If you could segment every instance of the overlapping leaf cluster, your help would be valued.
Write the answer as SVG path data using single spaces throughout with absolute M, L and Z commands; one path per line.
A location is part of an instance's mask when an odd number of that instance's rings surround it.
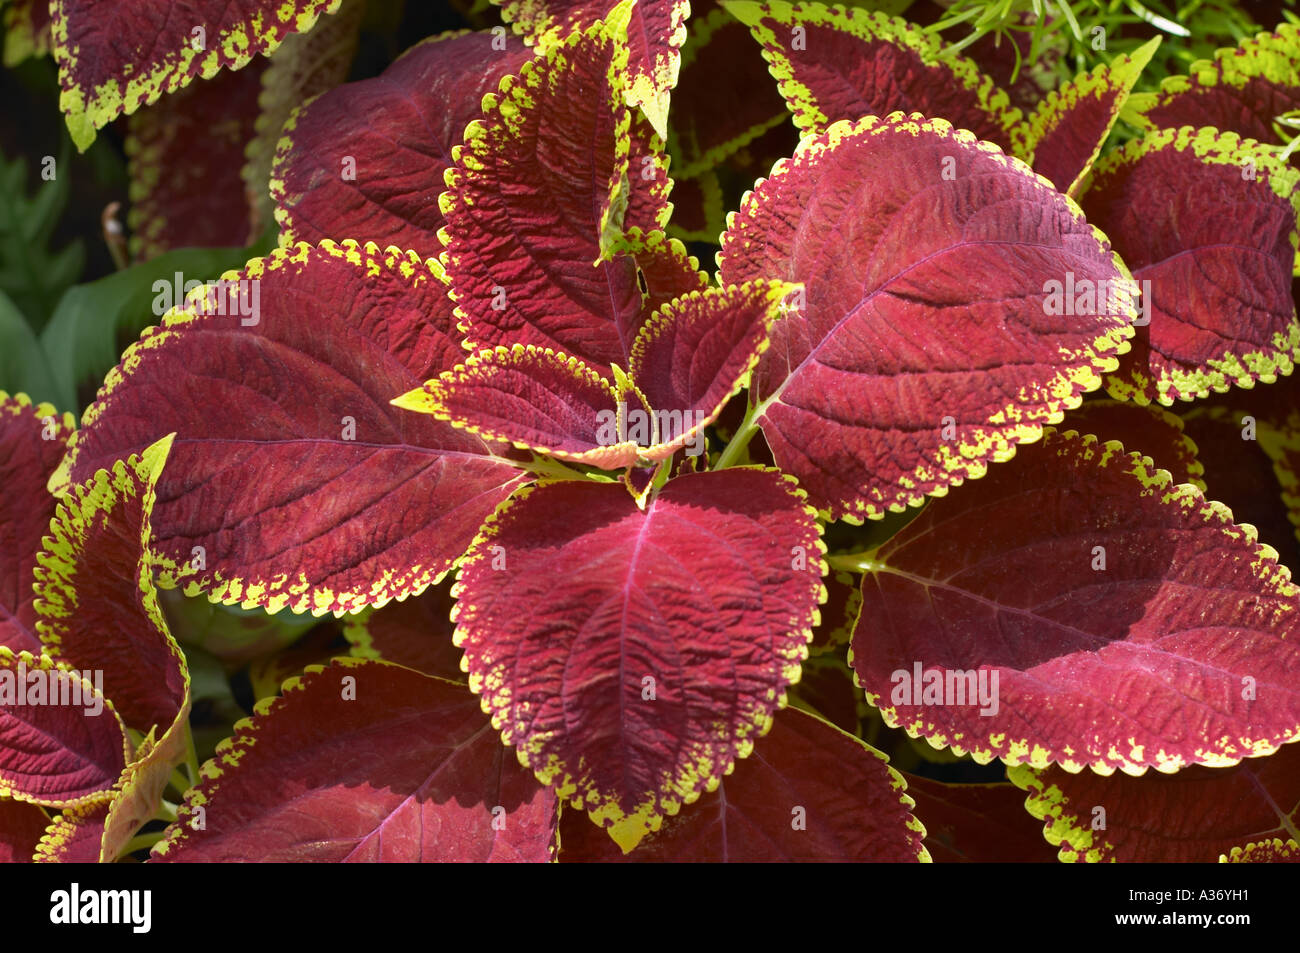
M 493 30 L 437 36 L 409 50 L 380 77 L 334 87 L 288 115 L 269 170 L 281 247 L 224 279 L 259 291 L 255 321 L 200 289 L 131 347 L 58 452 L 32 441 L 40 411 L 15 400 L 4 436 L 34 456 L 13 479 L 64 498 L 40 558 L 41 512 L 14 508 L 37 599 L 18 573 L 2 641 L 33 665 L 103 666 L 114 719 L 34 727 L 16 706 L 0 710 L 0 733 L 44 732 L 65 746 L 45 758 L 0 761 L 15 855 L 42 825 L 17 802 L 65 809 L 41 840 L 41 854 L 113 858 L 157 811 L 173 765 L 184 759 L 189 674 L 159 612 L 153 583 L 243 608 L 345 616 L 354 657 L 308 668 L 239 724 L 189 790 L 154 859 L 411 860 L 681 859 L 1045 859 L 1011 785 L 960 788 L 904 777 L 861 739 L 869 717 L 980 764 L 1001 760 L 1062 859 L 1281 859 L 1296 854 L 1294 742 L 1300 738 L 1300 592 L 1291 580 L 1300 510 L 1300 404 L 1285 381 L 1300 350 L 1293 289 L 1300 179 L 1261 124 L 1300 90 L 1295 33 L 1266 34 L 1150 98 L 1129 95 L 1156 43 L 1099 65 L 1023 113 L 990 77 L 902 19 L 851 7 L 734 1 L 696 11 L 685 53 L 685 3 L 504 3 L 521 40 Z M 711 277 L 676 236 L 708 234 L 718 171 L 786 122 L 672 93 L 711 51 L 743 75 L 761 49 L 780 94 L 747 106 L 788 110 L 803 138 L 729 214 Z M 249 44 L 273 46 L 337 2 L 219 26 L 221 52 L 162 60 L 104 99 L 109 66 L 82 42 L 66 105 L 79 135 L 189 77 L 243 64 Z M 1227 457 L 1238 427 L 1258 428 L 1258 470 L 1281 484 L 1283 504 L 1244 522 Z M 55 54 L 67 65 L 78 5 L 53 4 Z M 1192 837 L 1161 824 L 1191 798 L 1212 805 Z M 1148 128 L 1121 149 L 1102 148 L 1121 114 Z M 690 175 L 684 227 L 670 170 L 675 161 Z M 91 645 L 78 635 L 88 625 L 123 632 Z M 119 587 L 87 606 L 85 586 Z M 970 687 L 959 703 L 931 685 Z M 1160 408 L 1199 399 L 1183 417 Z

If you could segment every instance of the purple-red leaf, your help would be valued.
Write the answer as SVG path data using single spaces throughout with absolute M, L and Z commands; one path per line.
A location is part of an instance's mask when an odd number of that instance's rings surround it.
M 453 603 L 450 594 L 450 585 L 444 584 L 400 601 L 395 600 L 382 607 L 349 618 L 343 631 L 354 657 L 380 659 L 453 681 L 463 681 L 465 677 L 459 667 L 461 653 L 453 643 L 453 625 L 450 619 Z
M 552 857 L 558 804 L 552 792 L 536 783 L 499 741 L 467 688 L 378 660 L 338 659 L 286 683 L 283 696 L 259 702 L 253 718 L 242 721 L 202 770 L 203 780 L 189 791 L 167 838 L 154 849 L 153 860 L 170 862 L 546 862 Z
M 436 273 L 412 254 L 328 243 L 283 249 L 227 275 L 229 295 L 200 291 L 128 351 L 121 365 L 110 374 L 52 485 L 79 479 L 170 432 L 177 434 L 151 518 L 166 584 L 189 583 L 223 602 L 323 613 L 353 610 L 423 589 L 449 568 L 469 544 L 482 522 L 523 478 L 509 462 L 493 455 L 482 441 L 425 415 L 407 414 L 388 403 L 464 357 L 450 330 L 450 308 Z
M 83 151 L 95 137 L 96 131 L 123 113 L 128 114 L 199 77 L 211 78 L 221 69 L 240 69 L 257 55 L 273 52 L 290 33 L 309 31 L 320 15 L 337 11 L 341 0 L 181 0 L 161 10 L 154 0 L 50 0 L 54 49 L 62 91 L 60 103 L 75 144 Z
M 925 845 L 936 863 L 1052 863 L 1056 854 L 1044 839 L 1041 827 L 1025 812 L 1023 791 L 1011 784 L 949 784 L 905 773 L 908 793 L 915 803 L 914 813 L 926 830 Z
M 0 795 L 47 806 L 63 807 L 103 800 L 125 766 L 129 743 L 123 724 L 111 704 L 83 674 L 62 670 L 50 659 L 0 648 Z
M 502 76 L 516 72 L 532 55 L 518 39 L 485 32 L 436 35 L 407 51 L 379 77 L 339 86 L 298 109 L 288 121 L 274 159 L 270 185 L 282 242 L 358 239 L 416 251 L 423 257 L 435 256 L 443 249 L 437 234 L 445 222 L 437 200 L 444 188 L 444 172 L 452 166 L 452 149 L 461 142 L 468 124 L 479 115 L 484 94 L 495 90 Z
M 880 752 L 817 717 L 789 708 L 775 716 L 770 733 L 756 742 L 753 754 L 737 764 L 734 774 L 720 781 L 718 790 L 663 821 L 663 826 L 626 856 L 609 836 L 576 812 L 565 811 L 561 824 L 561 862 L 693 862 L 913 862 L 930 860 L 921 842 L 926 833 L 910 811 L 912 805 L 903 780 Z
M 662 818 L 711 789 L 767 728 L 798 672 L 817 613 L 823 567 L 819 527 L 792 482 L 771 470 L 737 469 L 672 478 L 641 510 L 622 485 L 570 481 L 545 484 L 523 491 L 491 519 L 463 564 L 455 589 L 456 642 L 464 651 L 471 684 L 509 744 L 558 795 L 585 809 L 626 848 L 657 827 Z
M 1191 65 L 1188 75 L 1165 77 L 1158 92 L 1132 95 L 1124 117 L 1148 128 L 1176 129 L 1188 125 L 1195 127 L 1211 126 L 1265 143 L 1278 141 L 1276 118 L 1300 108 L 1300 27 L 1285 22 L 1273 33 L 1261 33 L 1242 42 L 1238 47 L 1218 50 L 1213 61 L 1200 60 Z
M 50 404 L 33 405 L 26 395 L 11 397 L 0 390 L 0 485 L 5 489 L 0 498 L 0 647 L 39 653 L 42 645 L 36 633 L 33 588 L 36 557 L 55 511 L 56 501 L 44 487 L 58 466 L 76 424 L 70 414 L 59 415 Z
M 499 91 L 483 97 L 483 116 L 465 131 L 465 142 L 454 150 L 455 165 L 447 174 L 448 191 L 440 199 L 447 249 L 443 258 L 462 328 L 474 345 L 533 344 L 554 349 L 597 366 L 626 362 L 626 352 L 640 320 L 642 301 L 633 258 L 615 253 L 614 244 L 621 236 L 629 189 L 638 187 L 635 174 L 629 176 L 629 109 L 623 104 L 620 80 L 628 56 L 623 31 L 627 9 L 620 8 L 622 18 L 575 33 L 504 80 Z
M 1118 440 L 1128 452 L 1140 452 L 1152 459 L 1156 467 L 1169 471 L 1175 483 L 1192 483 L 1205 492 L 1204 469 L 1198 458 L 1198 444 L 1185 434 L 1183 421 L 1165 409 L 1154 405 L 1141 406 L 1133 403 L 1108 400 L 1092 400 L 1066 415 L 1062 428 L 1096 436 L 1101 443 Z M 1211 493 L 1214 499 L 1227 503 L 1240 518 L 1232 501 Z
M 1121 55 L 1108 65 L 1104 63 L 1048 95 L 1020 129 L 1016 139 L 1017 153 L 1063 192 L 1074 195 L 1107 138 L 1136 81 L 1161 41 L 1157 37 L 1128 55 Z
M 1300 210 L 1300 176 L 1258 143 L 1214 130 L 1186 128 L 1153 132 L 1098 160 L 1079 200 L 1092 223 L 1107 234 L 1141 286 L 1144 316 L 1131 350 L 1106 384 L 1114 397 L 1168 405 L 1290 372 L 1300 354 L 1300 331 L 1292 295 L 1292 270 L 1297 251 L 1297 215 Z
M 0 797 L 0 863 L 29 863 L 33 858 L 37 846 L 50 822 L 44 811 L 34 804 Z
M 1215 769 L 1194 766 L 1170 776 L 1155 775 L 1102 777 L 1087 771 L 1074 775 L 1055 767 L 1039 772 L 1023 766 L 1009 770 L 1012 781 L 1030 794 L 1024 804 L 1031 814 L 1044 822 L 1043 833 L 1051 844 L 1058 847 L 1061 861 L 1116 862 L 1214 862 L 1240 844 L 1279 835 L 1296 839 L 1300 802 L 1300 745 L 1288 744 L 1269 757 L 1247 759 L 1235 767 Z
M 772 329 L 772 344 L 752 376 L 756 416 L 778 465 L 797 477 L 813 502 L 834 516 L 881 516 L 940 494 L 1013 455 L 1017 444 L 1033 441 L 1117 366 L 1134 313 L 1125 267 L 1072 203 L 1015 160 L 940 121 L 897 115 L 842 124 L 804 142 L 793 158 L 781 162 L 732 217 L 719 258 L 722 284 L 765 278 L 804 283 L 806 299 Z M 1094 303 L 1077 314 L 1052 297 L 1064 286 L 1087 286 Z
M 639 106 L 661 137 L 666 135 L 670 91 L 676 83 L 680 64 L 680 49 L 686 38 L 686 21 L 690 8 L 688 0 L 637 0 L 633 5 L 624 0 L 492 0 L 501 10 L 502 18 L 524 36 L 527 42 L 545 52 L 574 33 L 598 21 L 613 17 L 621 6 L 630 6 L 626 27 L 629 56 L 622 74 L 624 96 L 629 105 Z
M 851 662 L 870 701 L 882 710 L 887 723 L 985 762 L 995 757 L 1014 764 L 1141 773 L 1151 766 L 1168 773 L 1190 764 L 1221 766 L 1270 752 L 1300 735 L 1300 604 L 1296 588 L 1270 548 L 1257 545 L 1253 528 L 1234 524 L 1229 510 L 1114 443 L 1053 431 L 1041 442 L 956 495 L 934 502 L 897 535 L 863 559 L 863 610 L 853 637 Z
M 242 176 L 245 149 L 254 136 L 266 62 L 262 59 L 235 73 L 223 72 L 209 80 L 198 82 L 129 117 L 126 147 L 130 180 L 131 251 L 134 257 L 145 260 L 169 250 L 186 247 L 241 247 L 252 241 L 252 211 Z
M 1010 107 L 1007 95 L 964 56 L 942 56 L 943 45 L 939 37 L 901 19 L 877 12 L 816 3 L 754 2 L 726 0 L 722 5 L 749 27 L 767 59 L 796 125 L 805 133 L 822 133 L 837 121 L 915 111 L 931 119 L 941 119 L 1009 150 L 1020 120 L 1020 110 Z

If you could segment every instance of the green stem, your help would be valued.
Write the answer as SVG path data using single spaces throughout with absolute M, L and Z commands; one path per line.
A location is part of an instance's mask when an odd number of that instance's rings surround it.
M 166 831 L 156 831 L 151 833 L 140 834 L 131 839 L 119 852 L 118 857 L 127 856 L 139 850 L 152 848 L 152 846 L 164 838 Z
M 200 771 L 191 727 L 188 720 L 185 725 L 186 755 L 186 768 L 190 783 L 185 790 L 199 783 Z
M 187 772 L 183 774 L 179 768 L 172 770 L 169 780 L 170 786 L 177 792 L 182 795 L 195 783 L 187 777 L 188 771 L 187 765 Z
M 712 469 L 717 470 L 725 469 L 736 465 L 745 454 L 748 446 L 758 429 L 756 407 L 753 403 L 747 406 L 745 415 L 734 436 L 720 454 Z
M 163 799 L 155 815 L 155 819 L 161 820 L 171 824 L 176 821 L 178 817 L 177 812 L 177 805 L 167 800 Z
M 826 560 L 831 569 L 844 570 L 857 573 L 874 572 L 881 568 L 883 564 L 876 558 L 876 549 L 856 553 L 827 555 Z

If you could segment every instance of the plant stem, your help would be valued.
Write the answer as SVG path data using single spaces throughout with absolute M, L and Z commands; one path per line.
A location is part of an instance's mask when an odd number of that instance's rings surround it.
M 876 558 L 876 548 L 856 553 L 828 555 L 826 561 L 831 569 L 837 569 L 860 573 L 877 571 L 883 565 Z
M 140 834 L 131 839 L 118 853 L 118 858 L 128 855 L 142 849 L 150 848 L 164 837 L 166 831 L 157 831 L 149 833 Z
M 192 787 L 198 783 L 200 776 L 200 771 L 191 726 L 187 719 L 185 726 L 186 754 L 186 768 L 189 779 L 189 786 Z
M 719 456 L 712 469 L 719 470 L 737 465 L 742 456 L 747 460 L 746 450 L 758 429 L 756 407 L 753 403 L 747 406 L 745 415 L 735 434 Z

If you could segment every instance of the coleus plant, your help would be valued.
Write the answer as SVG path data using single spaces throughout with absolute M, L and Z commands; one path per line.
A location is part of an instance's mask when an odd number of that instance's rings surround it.
M 1300 346 L 1292 289 L 1300 179 L 1271 146 L 1221 122 L 1156 130 L 1101 154 L 1155 43 L 1086 73 L 1023 116 L 989 78 L 897 17 L 822 4 L 723 4 L 758 40 L 803 141 L 729 215 L 713 277 L 671 236 L 670 105 L 686 3 L 504 3 L 521 40 L 493 30 L 433 36 L 377 77 L 332 88 L 288 116 L 269 173 L 281 247 L 192 295 L 126 351 L 80 424 L 37 443 L 55 412 L 16 400 L 4 421 L 24 499 L 5 512 L 19 545 L 4 664 L 105 672 L 106 720 L 27 711 L 0 698 L 5 839 L 13 856 L 111 859 L 151 842 L 154 861 L 1011 859 L 976 828 L 1037 818 L 1062 859 L 1279 859 L 1296 856 L 1294 741 L 1300 738 L 1299 590 L 1257 530 L 1205 495 L 1210 469 L 1168 405 L 1243 388 L 1283 390 Z M 188 669 L 159 609 L 155 585 L 243 608 L 344 616 L 354 656 L 309 666 L 256 708 L 202 769 L 187 761 Z M 218 52 L 137 66 L 130 80 L 80 33 L 84 71 L 66 68 L 78 4 L 51 4 L 74 136 L 194 76 L 240 65 L 338 4 L 279 4 L 243 3 Z M 887 726 L 980 764 L 1001 761 L 1017 790 L 908 781 L 854 731 L 858 700 Z M 803 674 L 844 672 L 854 693 L 844 718 L 786 707 Z M 1283 478 L 1300 428 L 1295 411 L 1265 415 L 1261 447 Z M 1188 801 L 1210 806 L 1194 838 L 1161 825 Z M 32 757 L 23 741 L 38 729 L 62 747 Z M 1027 860 L 1041 837 L 1001 838 Z M 136 834 L 152 818 L 169 822 L 165 833 Z

